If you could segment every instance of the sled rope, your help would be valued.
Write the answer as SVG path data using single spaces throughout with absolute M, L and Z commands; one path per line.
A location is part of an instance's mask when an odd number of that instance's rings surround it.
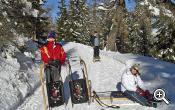
M 121 107 L 114 105 L 109 105 L 101 101 L 99 97 L 96 93 L 97 92 L 93 91 L 93 97 L 97 102 L 100 106 L 105 107 L 112 108 L 116 108 L 117 109 Z
M 44 110 L 47 110 L 47 106 L 48 107 L 46 103 L 46 98 L 44 86 L 43 77 L 43 72 L 42 74 L 43 70 L 44 64 L 41 64 L 40 67 L 40 79 L 42 87 L 42 91 L 44 103 Z

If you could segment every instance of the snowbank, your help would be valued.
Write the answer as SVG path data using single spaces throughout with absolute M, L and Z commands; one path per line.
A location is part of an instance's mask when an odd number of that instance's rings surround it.
M 27 55 L 27 52 L 24 53 L 26 54 L 21 53 L 18 48 L 10 43 L 9 43 L 8 47 L 5 47 L 5 49 L 2 54 L 4 54 L 4 56 L 0 58 L 0 101 L 1 102 L 0 105 L 1 110 L 10 110 L 14 109 L 19 105 L 20 105 L 22 101 L 32 93 L 39 85 L 39 66 L 36 64 L 34 64 L 30 56 L 28 55 L 30 52 Z M 24 45 L 24 43 L 26 40 L 27 39 L 20 38 L 18 41 L 20 46 Z M 3 58 L 5 55 L 7 57 Z

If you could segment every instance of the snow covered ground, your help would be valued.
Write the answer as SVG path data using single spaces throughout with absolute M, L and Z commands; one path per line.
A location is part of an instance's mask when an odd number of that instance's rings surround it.
M 139 109 L 146 110 L 174 110 L 175 106 L 175 86 L 172 84 L 175 84 L 175 74 L 174 72 L 175 64 L 173 64 L 162 61 L 152 58 L 129 54 L 123 54 L 112 52 L 101 51 L 101 62 L 92 63 L 92 59 L 93 51 L 92 47 L 86 46 L 81 44 L 73 43 L 67 43 L 64 47 L 67 53 L 71 53 L 71 56 L 81 56 L 81 58 L 85 60 L 87 66 L 89 78 L 92 82 L 92 89 L 98 92 L 102 91 L 106 91 L 117 90 L 117 84 L 121 81 L 121 77 L 122 73 L 121 72 L 127 62 L 137 62 L 141 64 L 142 70 L 141 68 L 142 77 L 145 82 L 146 86 L 150 91 L 154 91 L 157 88 L 164 88 L 167 94 L 167 98 L 170 99 L 172 104 L 168 105 L 162 104 L 156 109 L 149 107 L 144 107 L 140 105 L 123 106 L 118 110 L 141 110 Z M 29 63 L 31 61 L 28 59 L 23 60 L 23 64 L 19 63 L 19 61 L 12 59 L 9 61 L 5 61 L 4 59 L 0 58 L 0 89 L 0 106 L 1 110 L 14 110 L 11 108 L 15 107 L 18 110 L 43 110 L 43 99 L 41 89 L 39 85 L 39 67 L 37 64 Z M 62 75 L 64 82 L 65 97 L 67 106 L 62 106 L 52 109 L 55 110 L 111 110 L 113 109 L 100 107 L 96 102 L 91 103 L 90 107 L 87 103 L 81 104 L 77 104 L 72 108 L 69 89 L 68 86 L 68 69 L 65 64 L 62 68 Z M 78 61 L 72 60 L 71 63 L 74 75 L 77 77 L 81 77 L 81 73 L 76 65 Z M 19 71 L 20 69 L 20 65 L 26 65 L 23 71 Z M 129 103 L 124 101 L 121 103 Z M 25 58 L 24 56 L 21 58 Z

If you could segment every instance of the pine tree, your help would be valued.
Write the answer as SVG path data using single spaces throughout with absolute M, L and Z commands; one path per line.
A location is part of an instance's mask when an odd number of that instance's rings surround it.
M 59 4 L 58 9 L 59 7 L 59 14 L 58 12 L 59 16 L 57 22 L 57 32 L 58 30 L 60 37 L 62 35 L 69 36 L 68 30 L 67 25 L 68 27 L 68 22 L 67 15 L 68 17 L 67 12 L 67 11 L 65 3 L 65 0 L 61 0 L 57 3 Z
M 59 8 L 60 12 L 60 15 L 57 22 L 58 26 L 58 32 L 62 34 L 62 33 L 66 35 L 66 40 L 69 41 L 73 41 L 80 42 L 86 44 L 87 42 L 87 41 L 88 33 L 87 35 L 88 30 L 86 26 L 87 22 L 88 11 L 87 7 L 86 0 L 70 0 L 70 4 L 68 8 L 68 11 L 66 11 L 65 5 L 65 1 L 63 0 L 59 2 L 61 3 L 60 4 Z
M 175 56 L 174 52 L 175 54 L 175 44 L 174 46 L 175 42 L 175 23 L 173 19 L 173 18 L 168 17 L 162 13 L 161 14 L 159 18 L 158 17 L 159 21 L 158 19 L 157 24 L 158 33 L 154 38 L 154 43 L 153 43 L 154 45 L 152 49 L 152 51 L 151 51 L 153 56 L 158 57 L 164 60 L 170 61 L 174 61 Z
M 36 33 L 40 33 L 39 37 L 40 35 L 41 37 L 41 33 L 45 31 L 42 29 L 46 28 L 46 25 L 47 25 L 46 21 L 48 21 L 48 19 L 42 20 L 44 19 L 40 19 L 40 15 L 41 15 L 45 12 L 40 3 L 38 2 L 40 1 L 32 0 L 25 1 L 21 0 L 2 0 L 0 3 L 2 5 L 1 12 L 1 17 L 2 19 L 0 21 L 1 23 L 2 21 L 3 27 L 0 31 L 0 37 L 4 40 L 8 41 L 11 40 L 18 35 L 19 35 L 23 34 L 24 36 L 31 37 L 35 35 Z M 45 22 L 46 24 L 44 26 Z
M 151 48 L 151 44 L 150 42 L 152 37 L 151 34 L 151 28 L 152 30 L 151 23 L 151 16 L 150 11 L 149 11 L 147 6 L 138 6 L 135 11 L 134 13 L 129 15 L 127 23 L 128 25 L 129 36 L 129 40 L 128 44 L 130 48 L 129 51 L 130 52 L 137 54 L 145 55 L 149 55 L 149 48 Z

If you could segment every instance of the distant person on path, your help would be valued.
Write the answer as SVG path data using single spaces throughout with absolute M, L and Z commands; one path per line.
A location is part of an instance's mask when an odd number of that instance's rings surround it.
M 148 90 L 144 90 L 144 84 L 140 77 L 139 66 L 139 64 L 134 64 L 130 67 L 125 69 L 122 76 L 121 83 L 121 89 L 128 98 L 139 103 L 144 106 L 153 106 L 153 105 L 152 105 L 151 101 L 154 101 L 153 95 L 151 94 L 150 93 Z M 156 106 L 158 105 L 154 105 L 155 106 Z
M 93 56 L 94 60 L 97 59 L 99 60 L 100 59 L 99 52 L 99 48 L 100 42 L 99 37 L 97 31 L 95 31 L 93 37 L 94 37 L 93 40 L 94 54 Z

